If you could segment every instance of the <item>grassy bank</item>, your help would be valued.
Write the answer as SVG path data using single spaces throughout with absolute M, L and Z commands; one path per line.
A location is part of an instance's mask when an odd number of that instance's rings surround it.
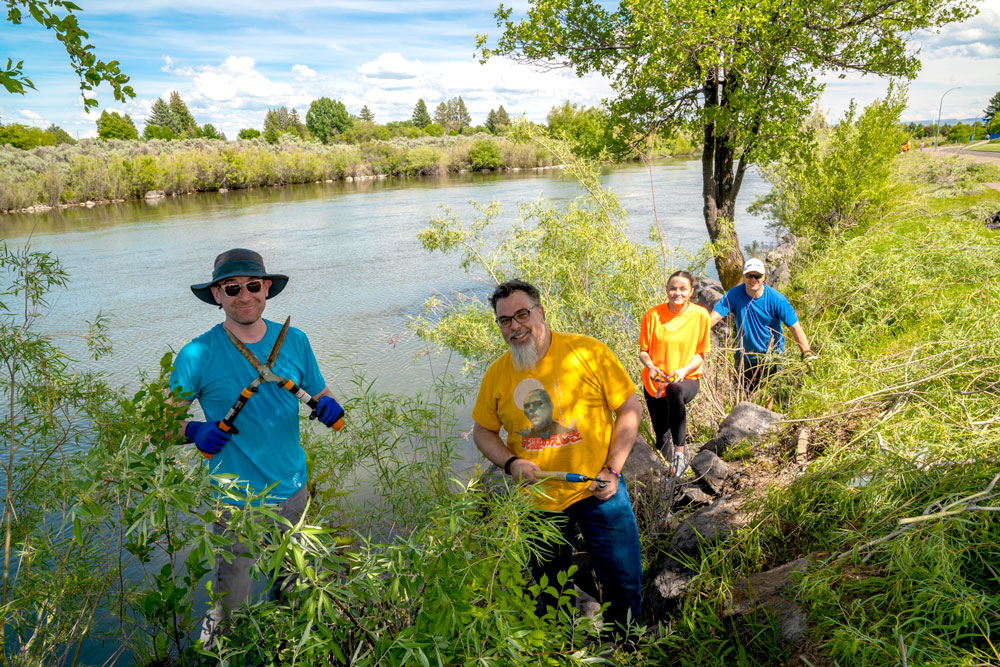
M 143 197 L 147 191 L 159 190 L 168 195 L 225 189 L 236 189 L 384 175 L 389 176 L 439 174 L 469 170 L 526 169 L 553 165 L 552 154 L 534 144 L 484 136 L 405 139 L 349 145 L 325 145 L 288 139 L 274 146 L 260 139 L 249 141 L 221 141 L 202 139 L 178 141 L 117 141 L 84 140 L 74 145 L 45 146 L 26 151 L 8 146 L 0 146 L 0 211 L 18 210 L 38 205 L 55 206 L 85 202 Z
M 893 203 L 882 215 L 841 235 L 811 240 L 812 249 L 796 272 L 791 296 L 821 358 L 812 377 L 805 377 L 786 409 L 791 421 L 752 465 L 771 469 L 777 479 L 795 472 L 794 480 L 748 496 L 753 521 L 734 539 L 706 553 L 693 595 L 688 595 L 679 627 L 682 664 L 910 665 L 976 665 L 1000 663 L 1000 524 L 994 484 L 1000 472 L 1000 334 L 1000 238 L 983 224 L 986 215 L 1000 208 L 1000 194 L 980 184 L 1000 178 L 998 167 L 913 153 L 897 158 L 892 175 Z M 808 614 L 810 627 L 804 647 L 781 644 L 777 623 L 764 619 L 738 642 L 723 622 L 729 592 L 736 580 L 808 555 L 812 566 L 794 586 L 794 598 Z M 810 463 L 800 475 L 795 470 L 795 440 L 801 428 L 811 430 Z

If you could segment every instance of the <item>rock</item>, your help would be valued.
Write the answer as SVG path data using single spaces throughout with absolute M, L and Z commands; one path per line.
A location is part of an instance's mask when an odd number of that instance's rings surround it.
M 221 186 L 218 190 L 219 193 L 222 194 L 226 193 L 229 191 L 228 188 L 222 187 Z
M 721 456 L 728 447 L 750 437 L 757 438 L 774 429 L 783 415 L 770 411 L 763 407 L 750 402 L 745 401 L 736 405 L 731 412 L 722 422 L 714 438 L 702 447 L 702 451 L 709 451 Z
M 644 594 L 643 605 L 655 621 L 659 621 L 672 614 L 678 609 L 680 599 L 686 591 L 688 584 L 695 574 L 682 569 L 677 565 L 678 570 L 671 569 L 669 566 L 663 569 L 653 578 Z
M 347 176 L 344 178 L 345 182 L 352 182 L 354 181 L 354 177 L 352 176 Z
M 160 190 L 152 190 L 146 192 L 144 196 L 145 200 L 152 200 L 164 198 L 166 195 L 164 191 Z
M 794 575 L 805 570 L 813 560 L 810 555 L 766 572 L 756 574 L 734 584 L 724 614 L 738 636 L 743 640 L 749 640 L 758 631 L 761 624 L 770 624 L 776 618 L 780 636 L 784 641 L 793 644 L 800 642 L 807 631 L 807 613 L 794 601 L 790 583 Z
M 716 303 L 722 298 L 725 292 L 720 281 L 709 278 L 699 278 L 696 281 L 691 301 L 711 311 Z
M 788 285 L 791 281 L 791 271 L 787 262 L 782 262 L 774 269 L 768 273 L 767 282 L 776 289 L 781 289 Z
M 668 556 L 678 559 L 685 557 L 698 558 L 700 548 L 721 542 L 747 522 L 746 516 L 741 512 L 736 499 L 728 495 L 722 497 L 708 507 L 699 510 L 684 520 L 672 537 L 667 552 Z
M 680 490 L 674 500 L 672 508 L 676 510 L 687 507 L 708 505 L 712 502 L 713 497 L 701 490 L 698 486 L 686 484 Z
M 86 201 L 82 204 L 84 207 L 91 208 L 95 206 L 96 205 L 94 201 L 90 200 L 89 200 L 87 201 Z
M 596 599 L 581 588 L 576 587 L 577 596 L 576 605 L 580 614 L 589 618 L 594 619 L 601 608 L 601 603 Z
M 631 452 L 622 469 L 623 477 L 628 481 L 639 479 L 650 479 L 666 472 L 667 466 L 655 450 L 641 436 L 637 436 Z
M 723 492 L 728 473 L 728 467 L 713 451 L 703 449 L 690 461 L 690 466 L 695 474 L 697 483 L 706 494 L 713 496 L 718 496 Z
M 769 251 L 765 259 L 765 263 L 769 276 L 779 265 L 790 263 L 797 253 L 797 239 L 793 233 L 786 233 L 782 238 L 778 246 Z M 771 282 L 770 277 L 768 282 Z

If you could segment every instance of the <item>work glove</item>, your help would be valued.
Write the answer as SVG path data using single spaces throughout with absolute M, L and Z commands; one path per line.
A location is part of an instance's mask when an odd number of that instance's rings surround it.
M 801 353 L 801 358 L 806 367 L 807 374 L 812 375 L 814 368 L 814 361 L 818 359 L 818 355 L 811 350 L 806 350 Z
M 218 454 L 221 450 L 231 439 L 232 435 L 221 430 L 215 422 L 189 421 L 185 429 L 185 437 L 189 442 L 193 442 L 200 451 L 210 456 Z
M 315 413 L 316 417 L 325 425 L 329 427 L 334 427 L 337 422 L 344 416 L 344 410 L 336 400 L 330 396 L 324 396 L 319 398 Z

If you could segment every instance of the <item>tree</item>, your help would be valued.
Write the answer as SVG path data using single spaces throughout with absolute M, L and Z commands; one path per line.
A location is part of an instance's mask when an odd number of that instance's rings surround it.
M 132 120 L 128 114 L 121 115 L 116 112 L 108 112 L 106 109 L 97 120 L 97 125 L 98 137 L 103 140 L 113 139 L 132 140 L 138 139 L 138 133 Z
M 0 145 L 9 145 L 15 148 L 26 150 L 39 146 L 52 145 L 56 143 L 54 136 L 45 132 L 39 128 L 17 124 L 9 124 L 4 126 L 0 126 Z
M 306 115 L 306 126 L 315 138 L 324 143 L 328 143 L 335 137 L 344 133 L 351 125 L 350 117 L 345 106 L 342 102 L 325 97 L 321 97 L 311 103 Z
M 1000 91 L 998 91 L 990 100 L 986 108 L 983 112 L 983 121 L 988 126 L 1000 113 Z
M 290 112 L 285 106 L 278 109 L 269 109 L 265 116 L 263 136 L 268 143 L 277 144 L 281 134 L 289 134 L 299 138 L 303 138 L 307 129 L 302 123 L 294 109 Z
M 66 131 L 54 124 L 51 124 L 45 131 L 45 133 L 50 135 L 54 138 L 54 142 L 56 145 L 65 144 L 75 144 L 76 142 Z
M 1000 112 L 994 116 L 992 121 L 986 125 L 986 132 L 991 136 L 1000 136 Z
M 238 135 L 238 139 L 245 140 L 251 140 L 261 136 L 261 131 L 253 128 L 244 128 L 239 131 Z M 307 115 L 307 124 L 308 122 L 308 113 Z
M 500 105 L 497 110 L 495 116 L 495 123 L 500 133 L 509 126 L 511 121 L 506 111 L 502 105 Z
M 414 126 L 422 129 L 431 124 L 432 120 L 426 106 L 425 102 L 421 97 L 416 104 L 412 113 L 411 119 Z
M 606 9 L 596 0 L 532 0 L 526 20 L 512 21 L 512 10 L 501 6 L 494 15 L 503 32 L 494 48 L 486 48 L 486 34 L 477 38 L 483 59 L 502 54 L 524 62 L 571 67 L 580 75 L 597 71 L 608 79 L 615 95 L 607 104 L 613 118 L 631 132 L 666 133 L 694 126 L 702 133 L 703 213 L 708 234 L 716 248 L 716 268 L 725 287 L 740 281 L 743 257 L 734 223 L 737 197 L 747 170 L 789 154 L 801 139 L 801 126 L 823 88 L 819 74 L 853 72 L 912 78 L 921 66 L 916 53 L 907 48 L 906 37 L 916 31 L 932 29 L 972 16 L 976 10 L 972 0 L 860 0 L 850 3 L 817 3 L 811 0 L 763 0 L 757 3 L 720 3 L 714 0 L 621 0 L 617 12 Z
M 171 91 L 168 104 L 174 123 L 171 127 L 179 138 L 195 138 L 199 136 L 200 132 L 197 124 L 184 102 L 177 91 Z
M 151 107 L 149 116 L 146 121 L 142 137 L 147 140 L 152 139 L 173 139 L 178 137 L 180 133 L 180 124 L 174 116 L 170 107 L 162 98 L 157 98 Z
M 365 104 L 359 113 L 359 117 L 361 121 L 366 122 L 374 122 L 374 115 Z
M 454 125 L 460 132 L 466 127 L 471 125 L 471 117 L 461 96 L 459 96 L 455 101 L 454 109 L 452 113 L 452 117 Z
M 561 106 L 553 107 L 547 116 L 548 127 L 550 135 L 566 139 L 571 143 L 573 152 L 578 155 L 596 158 L 609 146 L 609 120 L 601 109 L 594 107 L 579 106 L 566 100 Z
M 496 127 L 495 123 L 496 119 L 496 114 L 495 110 L 491 108 L 487 115 L 486 120 L 484 124 L 487 129 L 490 133 L 496 134 Z
M 200 128 L 199 132 L 200 136 L 204 138 L 225 141 L 226 138 L 224 134 L 218 131 L 212 124 L 206 123 Z
M 94 46 L 86 42 L 89 38 L 89 34 L 80 28 L 74 11 L 80 11 L 79 7 L 69 0 L 7 0 L 7 20 L 16 26 L 22 22 L 22 8 L 39 24 L 55 33 L 56 37 L 64 46 L 72 66 L 80 81 L 81 96 L 86 110 L 97 107 L 98 101 L 86 95 L 103 81 L 110 85 L 115 99 L 122 103 L 136 95 L 129 84 L 129 77 L 120 71 L 118 61 L 106 62 L 96 58 L 93 52 Z M 0 82 L 9 93 L 25 94 L 25 88 L 35 89 L 34 83 L 23 74 L 23 60 L 16 62 L 8 58 L 5 68 L 0 68 Z M 61 10 L 67 12 L 61 16 L 55 12 Z
M 443 101 L 436 107 L 434 117 L 434 123 L 439 126 L 446 129 L 449 125 L 449 119 L 447 103 Z

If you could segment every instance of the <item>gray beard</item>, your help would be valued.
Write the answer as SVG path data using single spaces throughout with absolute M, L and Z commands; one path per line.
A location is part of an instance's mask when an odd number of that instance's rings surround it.
M 539 360 L 538 350 L 534 340 L 529 340 L 526 344 L 510 346 L 511 358 L 514 369 L 520 371 L 530 371 L 534 369 Z

